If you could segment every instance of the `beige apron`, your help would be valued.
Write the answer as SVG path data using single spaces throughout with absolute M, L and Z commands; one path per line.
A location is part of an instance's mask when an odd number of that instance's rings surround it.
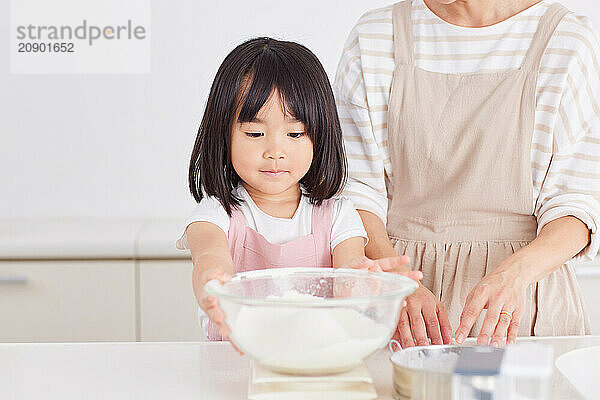
M 533 214 L 533 196 L 530 154 L 534 124 L 538 68 L 545 48 L 558 23 L 568 11 L 558 4 L 552 5 L 542 18 L 521 68 L 494 73 L 448 74 L 431 72 L 414 67 L 411 10 L 411 0 L 394 5 L 393 16 L 396 67 L 394 72 L 389 105 L 388 136 L 393 175 L 393 194 L 388 213 L 388 233 L 397 253 L 411 256 L 413 268 L 423 270 L 423 284 L 439 298 L 447 308 L 452 329 L 457 329 L 468 292 L 502 261 L 536 237 L 537 222 Z M 550 275 L 528 288 L 519 335 L 573 335 L 590 333 L 589 321 L 584 309 L 581 292 L 571 267 L 564 265 Z M 479 334 L 484 312 L 472 329 L 471 335 Z

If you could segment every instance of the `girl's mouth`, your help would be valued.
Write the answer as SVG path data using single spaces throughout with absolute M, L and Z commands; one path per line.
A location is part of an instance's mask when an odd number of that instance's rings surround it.
M 261 172 L 271 177 L 278 177 L 288 172 L 289 171 L 279 170 L 261 170 Z

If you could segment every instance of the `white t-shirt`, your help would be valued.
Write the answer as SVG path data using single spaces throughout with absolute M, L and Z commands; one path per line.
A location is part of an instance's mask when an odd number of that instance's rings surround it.
M 243 200 L 239 208 L 245 216 L 248 226 L 262 235 L 270 242 L 274 244 L 282 244 L 310 234 L 312 229 L 312 214 L 313 206 L 306 196 L 302 196 L 298 207 L 292 218 L 281 218 L 271 216 L 259 209 L 244 187 L 240 184 L 235 190 L 236 195 Z M 335 199 L 333 214 L 330 246 L 332 251 L 341 242 L 352 237 L 365 237 L 365 246 L 368 239 L 362 221 L 351 200 L 345 197 L 340 197 Z M 186 222 L 185 229 L 193 222 L 203 221 L 210 222 L 220 227 L 228 235 L 230 219 L 225 210 L 218 200 L 212 197 L 204 197 L 196 207 Z M 185 230 L 183 234 L 176 242 L 177 249 L 190 249 Z

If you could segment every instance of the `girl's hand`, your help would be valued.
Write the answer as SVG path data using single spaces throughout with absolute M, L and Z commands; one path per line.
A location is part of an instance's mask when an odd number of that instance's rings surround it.
M 422 272 L 418 271 L 412 271 L 408 269 L 408 263 L 410 262 L 410 258 L 406 256 L 400 256 L 383 258 L 375 260 L 372 260 L 365 256 L 357 257 L 342 265 L 342 268 L 362 269 L 377 272 L 391 272 L 406 276 L 417 281 L 423 278 Z
M 472 327 L 483 310 L 487 309 L 482 327 L 477 339 L 477 345 L 487 345 L 491 342 L 492 346 L 499 347 L 504 338 L 507 338 L 506 344 L 511 344 L 515 342 L 519 327 L 524 299 L 527 287 L 527 283 L 520 277 L 518 272 L 519 268 L 514 268 L 510 265 L 501 266 L 484 277 L 471 291 L 467 297 L 464 309 L 460 318 L 460 324 L 456 332 L 456 341 L 461 344 L 469 333 Z
M 223 283 L 227 282 L 231 279 L 231 275 L 222 271 L 222 270 L 215 268 L 208 268 L 202 275 L 202 283 L 203 281 L 202 289 L 199 301 L 199 305 L 209 318 L 217 327 L 222 337 L 228 340 L 239 354 L 243 356 L 243 352 L 238 348 L 235 345 L 229 338 L 231 331 L 225 321 L 226 315 L 219 305 L 218 301 L 215 297 L 208 294 L 204 289 L 204 284 L 211 280 L 216 279 Z
M 452 330 L 448 317 L 448 313 L 444 306 L 431 291 L 419 283 L 419 287 L 410 295 L 406 299 L 406 305 L 401 311 L 397 332 L 394 338 L 400 342 L 403 348 L 412 347 L 416 345 L 421 346 L 432 344 L 437 345 L 450 343 Z

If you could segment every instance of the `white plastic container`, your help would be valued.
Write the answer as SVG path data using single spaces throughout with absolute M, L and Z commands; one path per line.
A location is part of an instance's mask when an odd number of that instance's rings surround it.
M 454 371 L 452 384 L 453 390 L 452 400 L 542 400 L 549 399 L 549 387 L 552 374 L 552 348 L 536 343 L 521 343 L 510 346 L 503 350 L 490 347 L 472 347 L 462 352 Z

